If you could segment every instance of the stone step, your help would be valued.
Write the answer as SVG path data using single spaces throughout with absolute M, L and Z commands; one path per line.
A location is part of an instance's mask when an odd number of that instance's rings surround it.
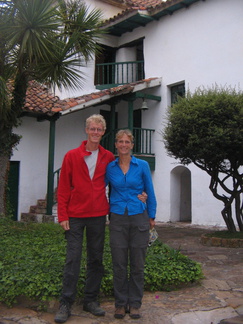
M 21 213 L 21 221 L 24 222 L 42 222 L 43 215 L 41 214 L 39 215 L 35 213 Z
M 46 215 L 46 208 L 47 204 L 46 199 L 38 199 L 37 201 L 37 205 L 34 205 L 30 206 L 29 211 L 28 213 L 21 213 L 21 217 L 20 221 L 25 222 L 36 222 L 40 223 L 45 222 L 57 222 L 57 205 L 55 205 L 53 206 L 52 215 Z
M 54 215 L 39 214 L 33 213 L 21 213 L 21 221 L 23 222 L 27 222 L 27 223 L 31 222 L 38 223 L 57 222 L 57 217 Z
M 38 199 L 37 202 L 38 207 L 42 208 L 46 208 L 47 207 L 47 203 L 46 199 Z
M 34 205 L 36 206 L 30 206 L 29 212 L 32 213 L 42 214 L 40 213 L 45 214 L 46 214 L 46 208 L 42 207 L 38 205 Z

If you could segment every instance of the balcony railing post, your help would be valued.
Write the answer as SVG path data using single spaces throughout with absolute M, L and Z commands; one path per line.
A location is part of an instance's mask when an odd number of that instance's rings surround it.
M 126 62 L 119 62 L 96 64 L 98 78 L 97 80 L 101 86 L 107 84 L 125 84 L 137 81 L 139 81 L 139 79 L 144 79 L 144 72 L 143 68 L 144 62 L 142 61 L 130 61 Z M 102 75 L 99 74 L 102 73 Z

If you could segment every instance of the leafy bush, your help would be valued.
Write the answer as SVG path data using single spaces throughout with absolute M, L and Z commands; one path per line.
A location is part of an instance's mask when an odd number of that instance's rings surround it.
M 146 259 L 145 272 L 145 290 L 152 291 L 165 291 L 174 289 L 184 284 L 197 281 L 203 277 L 202 272 L 201 265 L 198 263 L 190 259 L 179 251 L 172 248 L 163 243 L 158 239 L 151 247 L 149 247 Z
M 62 228 L 57 224 L 29 224 L 14 222 L 8 219 L 0 218 L 0 301 L 10 306 L 15 303 L 18 296 L 24 296 L 34 300 L 39 300 L 43 302 L 55 298 L 59 298 L 61 292 L 62 282 L 63 268 L 65 260 L 66 244 Z M 161 290 L 167 290 L 179 286 L 184 283 L 193 282 L 199 280 L 202 276 L 201 266 L 187 257 L 163 244 L 158 239 L 148 250 L 145 271 L 145 289 L 150 291 Z M 106 296 L 112 296 L 113 286 L 112 264 L 109 243 L 109 234 L 107 230 L 104 254 L 104 258 L 105 274 L 102 282 L 101 293 Z M 85 280 L 86 258 L 85 248 L 83 258 L 78 286 L 78 297 L 82 297 Z

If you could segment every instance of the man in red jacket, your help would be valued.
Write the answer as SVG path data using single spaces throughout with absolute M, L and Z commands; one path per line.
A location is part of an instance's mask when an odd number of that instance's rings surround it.
M 69 151 L 64 158 L 61 170 L 58 188 L 58 220 L 60 224 L 65 231 L 65 235 L 67 242 L 67 250 L 63 281 L 63 286 L 59 309 L 55 317 L 55 323 L 64 323 L 71 314 L 71 306 L 75 299 L 80 269 L 84 229 L 86 228 L 87 252 L 87 275 L 84 293 L 84 302 L 83 309 L 97 316 L 104 316 L 105 312 L 100 306 L 98 302 L 98 296 L 104 271 L 102 262 L 105 233 L 106 216 L 109 212 L 109 206 L 106 195 L 105 174 L 108 163 L 114 160 L 114 155 L 99 144 L 101 139 L 105 132 L 106 127 L 106 123 L 104 119 L 101 115 L 92 115 L 86 121 L 86 131 L 88 138 L 77 148 Z

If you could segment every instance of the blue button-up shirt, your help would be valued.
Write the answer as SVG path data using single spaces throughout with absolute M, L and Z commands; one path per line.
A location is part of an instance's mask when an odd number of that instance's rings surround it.
M 128 215 L 133 215 L 141 213 L 146 209 L 150 218 L 155 218 L 157 205 L 150 170 L 148 163 L 144 160 L 138 159 L 133 156 L 130 162 L 130 167 L 127 173 L 124 175 L 118 163 L 118 157 L 116 160 L 109 163 L 106 170 L 106 184 L 110 183 L 111 187 L 110 200 L 110 211 L 114 213 L 123 215 L 127 207 Z M 138 199 L 137 195 L 142 193 L 144 190 L 148 196 L 146 203 L 144 203 Z

